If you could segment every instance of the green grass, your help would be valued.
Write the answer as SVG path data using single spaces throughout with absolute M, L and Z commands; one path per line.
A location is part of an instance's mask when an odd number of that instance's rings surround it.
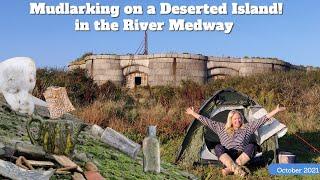
M 77 153 L 85 153 L 98 167 L 102 175 L 108 179 L 153 179 L 189 179 L 190 177 L 195 178 L 195 176 L 164 160 L 160 163 L 162 168 L 160 174 L 148 173 L 143 172 L 142 157 L 141 152 L 135 161 L 128 156 L 90 136 L 87 131 L 84 131 L 78 136 L 79 142 L 76 146 Z M 2 102 L 4 101 L 0 93 L 0 142 L 4 143 L 8 143 L 16 140 L 20 141 L 30 142 L 26 129 L 27 116 L 20 116 L 4 106 Z M 54 180 L 59 179 L 72 179 L 70 175 L 55 175 L 50 179 Z M 85 162 L 78 161 L 73 159 L 76 163 L 84 168 Z
M 147 173 L 143 172 L 142 160 L 142 156 L 140 153 L 136 160 L 134 160 L 122 153 L 121 153 L 105 144 L 88 137 L 84 140 L 84 144 L 77 146 L 78 152 L 84 152 L 93 156 L 93 161 L 97 164 L 100 171 L 102 175 L 108 179 L 188 179 L 188 177 L 195 177 L 188 173 L 183 171 L 176 166 L 173 165 L 164 161 L 162 161 L 161 165 L 162 169 L 160 174 L 151 173 Z

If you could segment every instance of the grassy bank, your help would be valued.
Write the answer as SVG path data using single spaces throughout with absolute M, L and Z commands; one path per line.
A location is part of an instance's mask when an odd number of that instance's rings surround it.
M 100 88 L 93 85 L 88 90 L 79 82 L 79 89 L 86 95 L 79 98 L 73 93 L 79 93 L 71 82 L 67 87 L 70 97 L 77 108 L 76 115 L 87 122 L 98 124 L 104 127 L 108 126 L 125 134 L 132 139 L 140 143 L 146 135 L 146 127 L 149 125 L 157 125 L 158 133 L 162 146 L 161 151 L 163 160 L 173 163 L 176 155 L 177 150 L 181 143 L 187 127 L 193 118 L 184 114 L 186 107 L 193 106 L 198 109 L 203 101 L 212 95 L 215 91 L 229 87 L 232 87 L 238 91 L 247 94 L 268 110 L 272 110 L 278 103 L 285 106 L 289 109 L 285 112 L 275 117 L 288 126 L 288 131 L 287 135 L 280 139 L 280 148 L 284 150 L 296 153 L 298 162 L 315 162 L 320 163 L 320 155 L 314 152 L 294 135 L 296 133 L 319 148 L 320 142 L 320 71 L 305 72 L 299 71 L 291 71 L 289 72 L 276 72 L 246 77 L 231 77 L 224 80 L 216 80 L 204 85 L 200 85 L 194 82 L 188 81 L 184 82 L 178 87 L 165 86 L 153 87 L 145 87 L 132 90 L 128 90 L 108 82 Z M 213 179 L 220 177 L 219 168 L 209 167 L 195 167 L 188 170 L 198 175 L 204 179 Z M 255 170 L 250 178 L 267 178 L 268 174 L 266 168 Z M 45 88 L 45 86 L 38 87 L 38 92 Z M 69 74 L 71 80 L 73 76 Z

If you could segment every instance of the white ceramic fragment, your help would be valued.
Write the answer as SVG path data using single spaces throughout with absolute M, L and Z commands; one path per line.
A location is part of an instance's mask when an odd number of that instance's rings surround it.
M 17 57 L 8 59 L 0 63 L 0 90 L 3 94 L 7 102 L 11 107 L 15 111 L 22 113 L 32 114 L 34 110 L 34 106 L 33 97 L 31 93 L 35 86 L 36 80 L 36 67 L 34 62 L 31 58 L 25 57 Z

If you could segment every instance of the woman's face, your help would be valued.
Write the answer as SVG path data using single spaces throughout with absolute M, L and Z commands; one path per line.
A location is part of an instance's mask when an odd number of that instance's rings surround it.
M 232 117 L 232 126 L 235 130 L 236 129 L 240 128 L 242 124 L 242 120 L 240 114 L 239 113 L 235 113 Z

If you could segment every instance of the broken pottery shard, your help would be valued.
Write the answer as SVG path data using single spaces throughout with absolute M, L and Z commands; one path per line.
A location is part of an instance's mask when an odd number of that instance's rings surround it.
M 122 134 L 108 127 L 107 127 L 103 133 L 102 132 L 101 141 L 125 153 L 131 157 L 135 159 L 137 156 L 137 155 L 141 148 L 141 145 L 134 142 Z
M 31 160 L 27 160 L 28 163 L 33 166 L 38 167 L 42 167 L 55 166 L 55 164 L 49 161 L 39 161 Z
M 44 97 L 45 97 L 50 114 L 50 116 L 53 120 L 54 119 L 61 117 L 64 114 L 71 111 L 75 110 L 75 109 L 70 101 L 68 97 L 67 92 L 65 87 L 49 87 L 44 93 Z
M 16 180 L 49 180 L 52 175 L 54 174 L 54 170 L 45 171 L 27 170 L 21 168 L 10 162 L 4 161 L 0 159 L 0 175 L 2 175 L 2 176 Z
M 10 106 L 12 110 L 22 113 L 32 114 L 34 110 L 34 106 L 33 97 L 30 93 L 31 93 L 35 86 L 36 78 L 36 67 L 34 62 L 31 58 L 25 57 L 16 57 L 4 61 L 0 63 L 0 90 L 3 94 L 5 99 Z

